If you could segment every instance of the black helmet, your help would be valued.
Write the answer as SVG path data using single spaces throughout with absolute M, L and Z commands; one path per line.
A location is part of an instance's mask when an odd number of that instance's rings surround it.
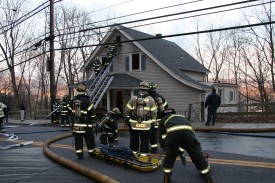
M 81 83 L 77 88 L 77 91 L 80 92 L 86 92 L 87 88 L 86 84 L 85 83 Z
M 157 90 L 157 84 L 156 84 L 153 82 L 149 82 L 149 90 L 148 91 L 152 92 L 156 92 Z
M 169 108 L 165 109 L 165 110 L 161 112 L 161 118 L 162 118 L 168 115 L 172 114 L 176 114 L 176 111 L 172 108 Z
M 109 111 L 113 114 L 120 114 L 121 113 L 119 108 L 115 107 L 115 109 L 114 107 L 112 111 Z
M 144 80 L 145 81 L 143 81 L 139 84 L 139 88 L 143 90 L 148 90 L 150 87 L 149 82 L 148 82 Z

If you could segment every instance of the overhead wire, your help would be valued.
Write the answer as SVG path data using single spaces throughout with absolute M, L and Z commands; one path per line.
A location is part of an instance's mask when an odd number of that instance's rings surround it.
M 194 1 L 183 3 L 178 4 L 164 7 L 155 9 L 153 9 L 141 12 L 135 13 L 128 15 L 126 15 L 118 17 L 108 19 L 99 21 L 97 22 L 93 22 L 96 23 L 102 22 L 106 21 L 119 18 L 135 15 L 142 14 L 142 13 L 146 13 L 154 11 L 161 10 L 177 6 L 184 5 L 197 2 L 201 1 L 205 1 L 203 0 L 196 0 Z M 17 53 L 14 54 L 16 55 L 22 53 L 25 51 L 29 50 L 32 46 L 28 48 L 21 51 Z M 111 6 L 109 6 L 111 7 L 126 3 L 126 2 L 130 2 L 128 1 L 118 4 Z M 67 27 L 66 29 L 69 29 L 73 27 L 71 27 Z M 77 27 L 84 26 L 82 25 L 78 26 L 75 27 Z M 58 31 L 64 30 L 65 30 L 65 29 L 61 29 Z M 5 60 L 6 59 L 0 61 L 0 62 L 5 61 Z M 110 7 L 105 7 L 107 8 L 103 8 L 105 9 Z M 28 44 L 26 43 L 24 44 L 22 45 L 24 45 Z M 95 10 L 98 11 L 100 10 Z M 88 25 L 90 24 L 85 24 Z
M 196 34 L 208 33 L 213 32 L 217 32 L 229 30 L 240 29 L 255 27 L 266 25 L 274 24 L 275 22 L 275 21 L 272 21 L 268 22 L 258 23 L 245 25 L 229 27 L 214 29 L 199 31 L 184 33 L 175 34 L 165 35 L 157 37 L 152 36 L 152 37 L 147 38 L 143 38 L 131 40 L 123 41 L 119 42 L 122 44 L 125 43 L 134 42 L 151 40 L 158 39 L 173 37 L 184 36 Z M 81 48 L 86 47 L 99 46 L 106 45 L 110 45 L 110 43 L 98 43 L 100 44 L 96 44 L 81 46 L 69 47 L 57 49 L 53 49 L 56 51 L 64 50 Z M 40 56 L 50 51 L 44 51 L 44 52 L 36 56 L 30 58 L 24 61 L 14 65 L 13 67 L 17 66 Z M 5 71 L 9 69 L 10 68 L 8 68 L 1 70 L 0 73 Z
M 218 6 L 219 7 L 230 6 L 237 4 L 241 4 L 239 3 L 243 4 L 244 3 L 256 1 L 257 0 L 249 0 L 251 1 L 246 1 L 235 3 L 234 3 L 223 5 Z M 91 45 L 81 46 L 82 47 L 87 47 L 94 46 L 105 45 L 103 44 L 95 44 Z M 189 12 L 200 11 L 205 10 L 205 9 L 204 7 L 203 9 L 188 11 L 189 14 Z M 173 34 L 176 36 L 180 36 L 187 35 L 187 33 L 182 33 L 184 34 Z M 168 36 L 163 36 L 160 38 L 171 37 L 175 37 L 172 35 L 166 35 Z M 79 48 L 81 47 L 72 47 L 68 48 L 65 49 L 72 49 Z M 191 34 L 196 34 L 196 32 L 192 32 Z M 33 59 L 33 58 L 31 58 L 25 61 L 29 61 L 29 60 Z M 205 8 L 208 9 L 213 8 L 213 7 L 208 7 L 209 8 Z M 37 57 L 40 56 L 43 54 L 43 53 L 37 56 Z M 8 69 L 5 69 L 0 72 L 2 72 Z M 63 50 L 61 49 L 54 49 L 57 50 Z M 217 6 L 215 6 L 214 7 L 215 8 L 217 8 Z M 142 41 L 140 40 L 135 40 L 138 41 Z M 256 5 L 252 5 L 250 6 L 254 6 Z M 221 11 L 225 11 L 227 10 L 223 10 Z M 232 29 L 232 28 L 233 27 L 229 28 Z M 24 60 L 23 64 L 25 62 Z M 16 67 L 18 65 L 17 63 Z M 240 7 L 243 8 L 245 7 Z M 187 13 L 187 12 L 183 12 L 186 13 Z M 186 18 L 188 17 L 183 17 Z M 149 19 L 151 19 L 150 17 Z M 199 33 L 198 31 L 197 33 Z M 134 39 L 133 41 L 135 41 Z M 64 51 L 64 48 L 63 49 Z M 34 59 L 35 57 L 36 58 L 35 56 Z
M 265 2 L 267 3 L 262 3 L 256 4 L 245 6 L 234 8 L 223 10 L 213 12 L 198 14 L 190 16 L 177 18 L 155 22 L 148 23 L 144 24 L 141 24 L 133 26 L 127 27 L 128 28 L 133 28 L 145 26 L 150 25 L 162 23 L 178 20 L 186 19 L 191 18 L 202 16 L 215 14 L 217 13 L 221 13 L 236 10 L 247 8 L 249 8 L 262 5 L 264 4 L 268 4 L 270 2 Z M 77 36 L 69 38 L 65 38 L 62 40 L 67 40 L 79 38 L 84 37 L 84 36 Z M 110 30 L 106 31 L 104 31 L 100 33 L 106 34 L 110 32 Z M 90 36 L 95 35 L 97 34 L 94 33 L 90 34 L 86 34 L 85 36 Z M 122 30 L 126 28 L 120 28 L 122 29 L 118 29 L 118 30 Z M 274 2 L 273 0 L 272 2 Z
M 258 1 L 259 0 L 246 0 L 248 1 L 243 1 L 239 2 L 226 4 L 204 8 L 193 10 L 181 12 L 169 14 L 158 16 L 141 19 L 129 21 L 119 23 L 115 24 L 114 25 L 121 25 L 134 23 L 151 20 L 156 19 L 165 18 L 171 16 L 175 16 L 184 14 L 193 13 L 195 12 L 209 10 L 218 8 L 222 8 L 224 7 L 237 5 L 246 3 Z M 55 36 L 61 36 L 69 34 L 73 34 L 82 32 L 94 30 L 102 28 L 107 28 L 113 25 L 104 25 L 105 26 L 101 26 L 94 28 L 90 28 L 79 30 L 80 31 L 69 32 L 65 34 L 59 34 Z
M 159 8 L 149 10 L 145 11 L 139 12 L 134 13 L 121 16 L 110 18 L 104 20 L 100 20 L 95 22 L 84 24 L 72 27 L 68 27 L 63 29 L 60 29 L 60 31 L 67 29 L 79 27 L 82 27 L 88 25 L 95 24 L 103 22 L 106 22 L 112 20 L 128 17 L 136 15 L 138 15 L 151 12 L 155 11 L 162 10 L 170 8 L 184 5 L 198 2 L 203 1 L 205 0 L 194 0 L 196 1 L 187 2 L 173 5 L 169 6 L 167 6 Z

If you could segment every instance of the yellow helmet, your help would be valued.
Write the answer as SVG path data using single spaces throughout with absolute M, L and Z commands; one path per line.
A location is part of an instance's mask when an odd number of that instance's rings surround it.
M 151 87 L 150 86 L 149 82 L 144 80 L 145 81 L 143 81 L 139 84 L 139 88 L 143 90 L 147 90 Z

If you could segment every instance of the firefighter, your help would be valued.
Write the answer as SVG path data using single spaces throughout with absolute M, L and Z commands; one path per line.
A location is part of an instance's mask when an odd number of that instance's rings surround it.
M 69 99 L 67 95 L 66 94 L 63 98 L 63 99 L 60 105 L 60 115 L 61 123 L 61 127 L 68 127 L 70 126 L 69 121 L 69 114 L 70 116 L 69 111 Z
M 119 50 L 119 44 L 114 40 L 112 44 L 108 45 L 105 45 L 105 49 L 106 59 L 107 57 L 106 61 L 104 65 L 105 68 L 107 68 L 112 61 L 113 57 L 117 56 L 117 54 Z
M 148 88 L 148 93 L 155 101 L 157 108 L 157 118 L 156 122 L 152 123 L 152 127 L 150 137 L 150 152 L 153 153 L 157 153 L 158 147 L 157 134 L 158 128 L 158 124 L 161 119 L 161 112 L 168 107 L 168 103 L 166 101 L 157 91 L 157 85 L 153 82 L 149 82 L 150 86 L 149 90 Z
M 154 99 L 150 97 L 147 91 L 149 88 L 149 83 L 146 81 L 142 81 L 139 86 L 140 87 L 140 91 L 137 95 L 132 97 L 127 104 L 126 109 L 126 120 L 128 124 L 129 128 L 130 136 L 130 149 L 135 153 L 139 152 L 144 155 L 149 152 L 150 131 L 151 129 L 152 123 L 156 120 L 157 114 L 157 108 Z
M 98 75 L 100 72 L 102 68 L 102 64 L 98 57 L 96 57 L 95 62 L 93 64 L 93 66 L 92 66 L 96 76 L 98 76 Z
M 115 107 L 113 110 L 108 113 L 106 113 L 104 117 L 102 119 L 96 130 L 96 132 L 100 131 L 101 133 L 100 137 L 101 143 L 107 145 L 110 143 L 118 142 L 118 127 L 117 120 L 119 116 L 121 113 L 119 109 L 120 108 Z
M 55 111 L 53 114 L 53 122 L 54 124 L 58 124 L 59 123 L 60 111 L 60 99 L 58 98 L 56 98 L 55 103 L 53 105 L 53 111 Z
M 73 98 L 69 108 L 70 112 L 71 110 L 72 130 L 75 140 L 75 144 L 76 156 L 77 154 L 79 160 L 83 159 L 83 137 L 85 141 L 87 146 L 88 152 L 90 157 L 93 156 L 93 153 L 95 149 L 95 139 L 93 129 L 93 124 L 95 121 L 96 114 L 95 111 L 94 106 L 91 102 L 89 97 L 86 92 L 87 88 L 85 84 L 80 84 L 77 88 L 77 95 Z
M 200 142 L 196 139 L 194 130 L 187 119 L 182 115 L 177 115 L 174 109 L 167 109 L 162 112 L 162 118 L 159 124 L 158 135 L 158 139 L 160 144 L 165 150 L 165 157 L 163 161 L 164 182 L 167 183 L 171 182 L 171 177 L 173 170 L 174 163 L 176 159 L 180 154 L 182 149 L 186 150 L 190 157 L 192 161 L 203 176 L 206 182 L 207 183 L 214 183 L 215 181 L 210 172 L 210 166 L 207 160 L 203 155 L 201 148 Z

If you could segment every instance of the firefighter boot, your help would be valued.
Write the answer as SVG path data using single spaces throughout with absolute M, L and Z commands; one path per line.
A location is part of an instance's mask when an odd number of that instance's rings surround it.
M 212 173 L 207 173 L 209 174 L 204 175 L 205 182 L 208 183 L 215 183 L 215 178 L 210 174 Z
M 164 183 L 172 183 L 171 179 L 171 175 L 169 174 L 165 174 L 164 177 Z

